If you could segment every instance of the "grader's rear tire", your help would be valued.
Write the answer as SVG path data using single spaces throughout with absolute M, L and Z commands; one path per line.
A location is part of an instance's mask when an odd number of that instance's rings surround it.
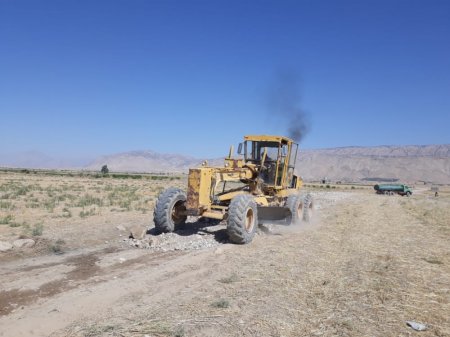
M 290 210 L 292 215 L 292 219 L 290 224 L 297 224 L 301 222 L 299 221 L 309 222 L 312 218 L 314 210 L 314 204 L 312 195 L 308 193 L 308 194 L 304 195 L 298 194 L 294 194 L 289 196 L 286 201 L 286 207 Z
M 174 231 L 177 226 L 184 224 L 187 218 L 185 213 L 186 209 L 185 202 L 186 204 L 186 193 L 178 188 L 169 188 L 162 192 L 159 196 L 155 206 L 154 215 L 154 222 L 156 230 L 161 233 Z
M 310 222 L 313 216 L 314 210 L 314 202 L 312 194 L 307 193 L 303 200 L 303 221 L 308 222 Z
M 245 194 L 236 196 L 232 199 L 229 207 L 227 227 L 227 231 L 230 241 L 237 244 L 243 244 L 250 243 L 255 235 L 258 221 L 257 220 L 257 206 L 252 196 Z
M 285 207 L 289 208 L 290 211 L 292 215 L 290 225 L 298 224 L 302 219 L 303 217 L 303 199 L 302 201 L 303 196 L 297 193 L 289 196 L 286 201 Z

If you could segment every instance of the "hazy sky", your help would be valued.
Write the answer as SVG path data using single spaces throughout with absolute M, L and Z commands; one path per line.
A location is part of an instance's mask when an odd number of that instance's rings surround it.
M 161 152 L 184 153 L 200 157 L 215 157 L 227 154 L 229 145 L 238 143 L 245 133 L 285 134 L 293 120 L 285 114 L 275 117 L 271 98 L 290 101 L 278 105 L 306 113 L 310 130 L 301 143 L 302 148 L 319 148 L 323 147 L 450 143 L 450 1 L 394 1 L 262 1 L 180 1 L 122 0 L 88 1 L 0 0 L 0 153 L 34 150 L 67 157 L 113 153 L 123 151 L 149 149 Z

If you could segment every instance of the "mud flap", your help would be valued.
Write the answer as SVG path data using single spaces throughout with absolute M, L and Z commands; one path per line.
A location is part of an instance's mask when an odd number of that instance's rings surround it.
M 286 225 L 290 225 L 292 218 L 291 212 L 288 208 L 284 207 L 272 207 L 258 206 L 258 224 L 267 224 Z

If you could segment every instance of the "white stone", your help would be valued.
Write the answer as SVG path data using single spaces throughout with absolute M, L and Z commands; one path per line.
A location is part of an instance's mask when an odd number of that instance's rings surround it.
M 0 252 L 5 252 L 10 250 L 14 247 L 13 246 L 11 243 L 3 241 L 0 241 Z
M 17 248 L 30 248 L 34 246 L 35 245 L 35 241 L 31 239 L 18 239 L 13 242 L 13 245 Z
M 116 229 L 120 231 L 126 231 L 126 228 L 122 225 L 118 225 L 117 227 L 116 225 Z

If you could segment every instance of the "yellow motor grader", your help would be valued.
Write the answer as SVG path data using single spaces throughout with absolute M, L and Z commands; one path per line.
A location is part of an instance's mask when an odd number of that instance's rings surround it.
M 223 167 L 210 167 L 205 161 L 200 168 L 189 169 L 187 193 L 177 188 L 169 188 L 163 191 L 159 196 L 154 209 L 154 222 L 157 232 L 171 232 L 186 222 L 188 216 L 193 216 L 212 219 L 218 221 L 227 220 L 227 231 L 230 241 L 234 243 L 243 244 L 251 242 L 259 224 L 283 224 L 288 225 L 302 221 L 309 221 L 313 211 L 313 200 L 310 194 L 303 195 L 299 193 L 303 182 L 294 172 L 298 146 L 292 139 L 280 136 L 258 135 L 249 135 L 244 137 L 244 142 L 239 144 L 238 151 L 240 158 L 232 158 L 233 150 L 232 146 Z

